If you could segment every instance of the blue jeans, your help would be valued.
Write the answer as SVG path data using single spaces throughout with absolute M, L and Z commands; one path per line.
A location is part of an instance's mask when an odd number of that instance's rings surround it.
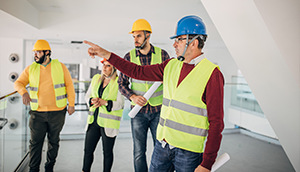
M 133 140 L 133 144 L 134 166 L 135 172 L 147 172 L 148 170 L 146 158 L 146 150 L 147 136 L 149 127 L 152 135 L 153 143 L 155 146 L 156 140 L 156 131 L 159 120 L 160 114 L 160 112 L 159 112 L 151 114 L 139 113 L 135 116 L 135 117 L 131 119 L 131 127 Z
M 201 164 L 202 160 L 202 153 L 197 153 L 177 148 L 170 149 L 168 144 L 163 148 L 158 140 L 155 145 L 154 150 L 152 156 L 149 172 L 170 172 L 176 170 L 176 172 L 194 172 L 195 169 Z

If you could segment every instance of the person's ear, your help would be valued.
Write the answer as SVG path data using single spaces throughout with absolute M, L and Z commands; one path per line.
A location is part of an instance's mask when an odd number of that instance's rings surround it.
M 198 39 L 195 39 L 191 44 L 193 48 L 197 48 L 199 43 Z

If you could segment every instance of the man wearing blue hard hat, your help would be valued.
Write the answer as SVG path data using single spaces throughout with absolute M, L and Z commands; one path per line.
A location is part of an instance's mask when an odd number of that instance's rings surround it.
M 223 109 L 223 104 L 224 78 L 218 66 L 214 64 L 204 57 L 202 50 L 207 37 L 206 29 L 202 19 L 197 16 L 191 15 L 181 18 L 177 24 L 176 33 L 170 38 L 175 40 L 173 46 L 176 52 L 177 58 L 173 58 L 158 65 L 143 66 L 139 66 L 126 61 L 114 54 L 90 42 L 84 41 L 91 46 L 88 50 L 89 55 L 93 57 L 96 55 L 102 57 L 107 58 L 109 62 L 122 72 L 131 77 L 142 80 L 155 81 L 164 81 L 163 103 L 161 111 L 159 124 L 157 130 L 157 139 L 152 156 L 149 172 L 165 172 L 174 171 L 179 172 L 183 171 L 188 172 L 205 172 L 210 171 L 219 151 L 224 126 L 223 119 L 224 114 Z

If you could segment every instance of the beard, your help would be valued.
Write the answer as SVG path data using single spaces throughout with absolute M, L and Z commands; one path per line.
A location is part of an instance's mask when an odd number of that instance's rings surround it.
M 36 63 L 40 64 L 44 63 L 46 56 L 44 55 L 37 60 L 36 59 L 37 58 L 39 57 L 35 56 L 35 61 Z
M 136 49 L 139 50 L 144 49 L 146 45 L 146 41 L 145 41 L 139 46 L 135 46 Z M 136 43 L 138 43 L 137 41 Z

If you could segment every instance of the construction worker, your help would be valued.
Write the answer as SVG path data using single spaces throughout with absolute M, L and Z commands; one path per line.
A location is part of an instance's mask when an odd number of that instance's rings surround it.
M 219 67 L 208 60 L 204 56 L 202 50 L 207 37 L 206 29 L 202 19 L 197 16 L 191 15 L 182 18 L 178 21 L 175 35 L 170 38 L 175 40 L 173 46 L 175 49 L 177 57 L 169 60 L 158 65 L 144 66 L 139 66 L 128 62 L 108 51 L 93 43 L 84 41 L 91 46 L 88 50 L 89 55 L 93 57 L 96 55 L 107 58 L 109 62 L 126 75 L 139 79 L 158 81 L 164 81 L 163 104 L 159 124 L 157 130 L 157 139 L 152 156 L 151 163 L 149 171 L 154 172 L 170 171 L 205 172 L 210 171 L 219 150 L 222 137 L 221 133 L 224 127 L 223 118 L 223 103 L 224 79 Z M 207 137 L 207 139 L 204 150 L 204 144 Z
M 92 81 L 86 94 L 85 99 L 90 108 L 88 117 L 87 121 L 88 125 L 86 133 L 84 151 L 83 165 L 82 172 L 90 172 L 93 161 L 94 154 L 97 144 L 102 136 L 103 162 L 103 172 L 110 172 L 112 167 L 113 161 L 113 149 L 116 137 L 119 132 L 120 123 L 123 111 L 124 102 L 124 98 L 118 90 L 118 84 L 117 82 L 118 78 L 116 69 L 105 59 L 100 62 L 103 64 L 102 70 L 103 74 L 102 75 L 98 74 L 94 75 Z
M 163 95 L 162 91 L 163 87 L 162 85 L 158 88 L 153 96 L 147 101 L 143 96 L 148 90 L 154 82 L 152 81 L 144 81 L 131 78 L 121 72 L 118 82 L 120 91 L 127 99 L 131 101 L 131 109 L 136 104 L 142 107 L 142 108 L 134 118 L 131 118 L 131 125 L 133 144 L 134 168 L 136 172 L 147 172 L 148 170 L 146 158 L 146 149 L 147 137 L 148 129 L 150 129 L 152 135 L 153 143 L 155 145 L 156 135 L 156 129 L 159 121 L 159 117 L 161 109 Z M 137 19 L 133 24 L 132 29 L 129 33 L 133 35 L 134 43 L 136 47 L 126 54 L 124 58 L 126 60 L 142 66 L 147 65 L 159 64 L 169 59 L 168 53 L 164 50 L 160 48 L 153 46 L 150 42 L 150 36 L 152 32 L 150 24 L 144 19 Z M 131 84 L 130 88 L 129 86 L 130 82 Z
M 75 92 L 71 76 L 66 66 L 56 59 L 51 59 L 51 49 L 49 43 L 45 40 L 40 39 L 35 42 L 33 50 L 35 62 L 25 68 L 19 78 L 15 81 L 14 86 L 15 90 L 22 96 L 23 104 L 28 105 L 30 104 L 31 109 L 29 112 L 30 115 L 29 124 L 31 136 L 29 148 L 30 155 L 29 170 L 31 172 L 35 172 L 39 171 L 41 160 L 41 156 L 45 135 L 47 134 L 48 141 L 47 160 L 45 164 L 45 172 L 52 172 L 58 153 L 60 136 L 59 136 L 64 124 L 66 111 L 71 115 L 75 112 L 74 104 L 75 102 Z M 25 87 L 29 83 L 30 96 Z M 67 99 L 70 105 L 67 108 Z

